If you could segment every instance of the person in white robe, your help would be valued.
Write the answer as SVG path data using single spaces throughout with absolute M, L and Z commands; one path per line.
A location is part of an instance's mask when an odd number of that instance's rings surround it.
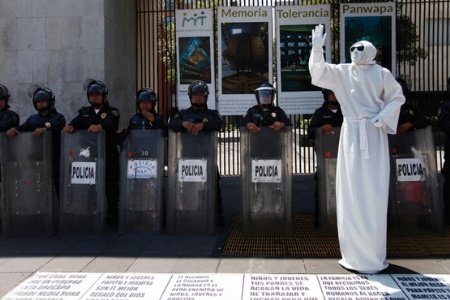
M 323 33 L 323 25 L 318 25 L 312 32 L 312 52 L 308 63 L 313 85 L 332 90 L 340 102 L 344 120 L 341 131 L 337 161 L 336 188 L 336 202 L 338 235 L 342 259 L 338 263 L 345 268 L 361 273 L 377 273 L 388 267 L 386 260 L 387 222 L 390 164 L 387 134 L 395 134 L 401 105 L 405 102 L 401 87 L 388 69 L 376 64 L 375 59 L 377 51 L 373 44 L 367 41 L 357 42 L 350 48 L 352 63 L 332 64 L 324 62 L 323 47 L 327 35 Z

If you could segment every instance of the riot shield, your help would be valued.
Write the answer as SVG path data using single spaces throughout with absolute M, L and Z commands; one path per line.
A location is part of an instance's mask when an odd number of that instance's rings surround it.
M 1 135 L 1 156 L 2 192 L 3 206 L 2 213 L 3 237 L 39 235 L 49 236 L 54 233 L 54 212 L 53 208 L 57 200 L 53 191 L 52 132 L 46 132 L 43 136 L 37 137 L 33 136 L 31 132 L 24 132 L 13 138 L 8 138 L 3 132 Z
M 119 210 L 120 215 L 119 222 L 119 228 L 120 232 L 161 232 L 163 223 L 163 175 L 165 146 L 165 130 L 130 130 L 124 144 L 121 157 L 121 182 Z
M 216 225 L 217 169 L 217 132 L 200 132 L 196 135 L 186 132 L 175 133 L 169 129 L 168 150 L 168 194 L 166 212 L 166 231 L 169 233 L 206 233 L 210 234 L 214 233 Z
M 84 130 L 80 130 L 72 133 L 63 133 L 61 140 L 61 194 L 60 199 L 61 204 L 60 229 L 60 234 L 77 233 L 92 233 L 94 232 L 98 235 L 103 234 L 103 226 L 106 208 L 105 193 L 105 132 L 93 133 Z
M 319 213 L 318 214 L 318 222 L 320 235 L 331 236 L 337 235 L 336 202 L 336 176 L 337 158 L 340 134 L 340 128 L 333 128 L 336 134 L 324 134 L 320 128 L 316 132 L 316 138 L 315 142 L 317 158 L 317 197 Z
M 243 219 L 242 231 L 244 236 L 290 236 L 292 232 L 292 131 L 290 126 L 278 131 L 263 126 L 258 133 L 250 133 L 245 127 L 241 128 L 241 173 L 242 201 L 243 207 L 242 211 Z
M 443 228 L 442 204 L 440 200 L 439 194 L 433 137 L 431 126 L 422 129 L 418 129 L 407 133 L 405 137 L 399 137 L 395 135 L 389 135 L 390 157 L 391 163 L 389 201 L 389 223 L 393 233 L 400 234 L 417 234 L 425 230 L 429 231 L 442 232 Z

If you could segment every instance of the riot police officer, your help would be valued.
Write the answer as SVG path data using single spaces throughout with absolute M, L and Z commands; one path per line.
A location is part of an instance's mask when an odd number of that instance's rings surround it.
M 207 101 L 209 94 L 209 89 L 206 83 L 200 80 L 196 80 L 191 83 L 188 88 L 188 95 L 192 106 L 187 109 L 181 111 L 172 118 L 169 122 L 168 127 L 175 132 L 187 131 L 196 136 L 201 131 L 207 132 L 216 131 L 220 131 L 223 125 L 223 121 L 218 111 L 212 109 L 208 109 L 207 105 Z M 216 199 L 218 216 L 217 221 L 218 225 L 224 225 L 224 219 L 222 211 L 222 202 L 220 186 L 217 182 L 217 192 Z M 217 181 L 220 181 L 220 174 L 217 169 Z
M 317 129 L 320 127 L 325 134 L 334 134 L 333 127 L 341 127 L 343 121 L 343 117 L 338 100 L 332 91 L 327 89 L 322 90 L 324 102 L 320 108 L 316 109 L 314 113 L 311 118 L 308 129 L 308 137 L 311 139 L 315 139 Z
M 440 105 L 438 115 L 440 128 L 446 135 L 444 150 L 444 164 L 441 172 L 444 178 L 443 190 L 444 212 L 444 220 L 447 225 L 450 225 L 450 76 L 447 83 L 447 90 L 445 94 L 444 98 Z
M 424 128 L 432 124 L 427 117 L 423 114 L 415 107 L 410 103 L 409 98 L 409 88 L 408 84 L 405 80 L 401 78 L 397 78 L 398 83 L 401 85 L 405 99 L 405 103 L 401 106 L 400 111 L 397 131 L 396 135 L 400 137 L 404 136 L 410 131 L 416 129 Z
M 156 112 L 157 98 L 156 92 L 151 88 L 146 87 L 141 89 L 137 91 L 136 96 L 136 105 L 137 113 L 130 118 L 129 124 L 127 128 L 122 128 L 118 130 L 118 133 L 126 132 L 128 130 L 140 130 L 163 129 L 167 129 L 167 124 L 163 116 Z
M 241 127 L 246 127 L 251 132 L 255 133 L 259 131 L 261 126 L 268 126 L 275 130 L 279 130 L 285 126 L 292 126 L 291 122 L 284 111 L 279 107 L 274 105 L 273 103 L 276 91 L 272 84 L 266 82 L 262 84 L 254 90 L 254 92 L 258 104 L 250 108 L 247 112 L 240 124 Z
M 167 124 L 165 119 L 161 115 L 156 112 L 157 98 L 156 92 L 153 89 L 145 87 L 137 91 L 136 96 L 136 107 L 137 113 L 131 117 L 129 123 L 128 127 L 123 127 L 118 129 L 117 131 L 119 143 L 122 144 L 128 134 L 129 130 L 150 130 L 163 129 L 165 132 L 167 129 Z
M 32 98 L 33 106 L 39 113 L 30 116 L 22 125 L 11 128 L 6 132 L 7 136 L 11 138 L 17 135 L 21 132 L 28 131 L 32 131 L 34 136 L 41 136 L 46 131 L 50 131 L 59 132 L 66 124 L 65 118 L 62 114 L 58 113 L 55 107 L 55 94 L 47 87 L 42 87 L 38 85 L 31 85 L 28 90 L 28 95 Z
M 80 108 L 77 115 L 68 125 L 64 127 L 63 132 L 70 133 L 76 130 L 86 130 L 93 133 L 97 133 L 104 130 L 106 134 L 105 148 L 106 160 L 106 194 L 108 205 L 108 212 L 106 220 L 108 224 L 117 224 L 118 218 L 119 174 L 119 151 L 117 147 L 117 141 L 116 132 L 118 128 L 120 115 L 118 109 L 110 106 L 107 100 L 108 90 L 104 82 L 93 79 L 87 79 L 83 85 L 90 106 Z
M 137 92 L 136 97 L 136 105 L 138 113 L 131 117 L 128 129 L 167 129 L 167 125 L 162 115 L 158 114 L 156 111 L 157 97 L 156 93 L 153 89 L 149 88 L 142 88 Z
M 10 108 L 9 104 L 10 94 L 9 90 L 4 85 L 0 84 L 0 132 L 5 132 L 11 128 L 19 125 L 19 118 L 18 114 L 13 111 L 8 108 Z
M 207 105 L 207 101 L 209 93 L 209 89 L 206 83 L 200 80 L 193 81 L 188 88 L 188 95 L 190 100 L 191 106 L 190 108 L 181 111 L 172 118 L 169 123 L 169 128 L 176 132 L 187 131 L 195 135 L 200 131 L 220 131 L 223 125 L 223 121 L 218 111 L 214 110 L 208 109 Z
M 38 113 L 30 116 L 24 123 L 19 126 L 11 128 L 5 133 L 10 139 L 20 134 L 20 132 L 27 132 L 32 131 L 32 136 L 42 136 L 47 131 L 52 131 L 53 166 L 54 184 L 56 195 L 59 195 L 59 169 L 60 163 L 59 159 L 60 151 L 60 132 L 66 124 L 66 118 L 60 113 L 58 113 L 55 107 L 55 96 L 51 89 L 37 85 L 31 85 L 28 90 L 28 94 L 32 100 L 34 107 Z

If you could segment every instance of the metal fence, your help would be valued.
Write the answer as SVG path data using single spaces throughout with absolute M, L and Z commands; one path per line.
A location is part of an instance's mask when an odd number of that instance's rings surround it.
M 168 120 L 177 110 L 175 74 L 176 66 L 175 23 L 175 9 L 216 8 L 220 6 L 279 6 L 325 4 L 330 4 L 332 24 L 331 29 L 332 43 L 331 62 L 339 63 L 339 6 L 342 1 L 332 0 L 305 1 L 285 0 L 189 0 L 180 1 L 158 0 L 137 0 L 137 69 L 138 87 L 151 86 L 158 91 L 158 109 Z M 438 130 L 436 123 L 438 107 L 446 88 L 447 79 L 450 75 L 449 68 L 450 20 L 448 12 L 450 11 L 450 0 L 432 0 L 428 1 L 400 0 L 396 1 L 397 7 L 397 27 L 404 22 L 412 22 L 415 26 L 412 31 L 402 32 L 397 31 L 397 58 L 405 54 L 403 50 L 408 49 L 412 52 L 408 43 L 412 39 L 418 39 L 414 49 L 424 49 L 427 57 L 413 61 L 406 59 L 397 62 L 396 73 L 410 77 L 412 85 L 410 99 L 411 103 L 428 116 L 432 120 L 437 159 L 437 169 L 441 170 L 444 134 Z M 218 163 L 222 175 L 240 175 L 240 149 L 238 124 L 241 117 L 233 116 L 224 116 L 225 125 L 220 135 Z M 308 139 L 304 133 L 311 115 L 289 115 L 293 123 L 293 160 L 294 174 L 315 173 L 316 158 L 314 151 L 314 141 Z M 361 0 L 345 2 L 363 3 L 368 2 L 394 2 L 392 1 L 372 1 Z M 217 62 L 217 50 L 214 57 Z

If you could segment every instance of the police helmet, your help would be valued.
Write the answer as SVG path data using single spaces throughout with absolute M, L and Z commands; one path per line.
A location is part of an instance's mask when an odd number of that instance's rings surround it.
M 260 96 L 263 95 L 271 95 L 271 103 L 269 104 L 273 104 L 273 102 L 276 90 L 273 86 L 273 85 L 267 82 L 266 82 L 264 83 L 263 83 L 254 90 L 254 94 L 255 94 L 258 105 L 261 105 L 260 100 Z
M 28 94 L 32 100 L 35 109 L 39 111 L 37 107 L 37 102 L 46 101 L 49 103 L 47 108 L 54 112 L 55 106 L 55 96 L 53 92 L 47 87 L 42 87 L 38 85 L 33 85 L 28 88 Z
M 152 110 L 155 109 L 157 98 L 156 92 L 153 89 L 149 88 L 143 88 L 139 90 L 138 90 L 136 94 L 136 105 L 139 110 L 139 102 L 145 101 L 149 101 L 153 103 Z
M 0 99 L 4 99 L 6 103 L 6 106 L 9 107 L 8 104 L 9 99 L 10 97 L 10 93 L 8 89 L 4 85 L 0 84 Z
M 99 93 L 103 95 L 103 102 L 106 102 L 106 95 L 108 94 L 108 90 L 104 82 L 103 82 L 99 80 L 92 79 L 88 79 L 84 81 L 83 86 L 84 90 L 86 90 L 86 95 L 89 100 L 89 95 L 97 93 Z
M 204 81 L 198 80 L 196 80 L 191 83 L 188 88 L 188 95 L 190 100 L 192 98 L 192 94 L 196 92 L 200 92 L 204 94 L 207 101 L 209 93 L 209 89 L 207 85 Z

